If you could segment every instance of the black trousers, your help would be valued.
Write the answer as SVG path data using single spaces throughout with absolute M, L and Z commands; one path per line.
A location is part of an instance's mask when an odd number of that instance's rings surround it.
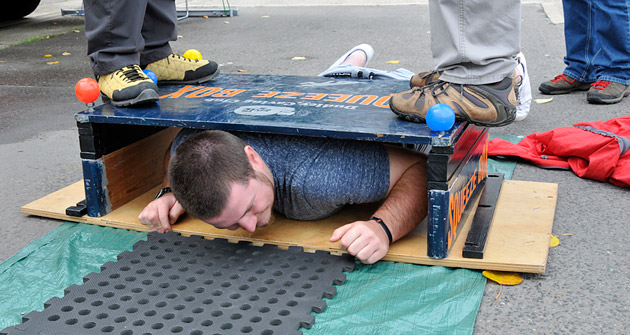
M 174 0 L 83 0 L 85 16 L 85 32 L 88 43 L 88 53 L 94 73 L 98 75 L 105 75 L 126 66 L 136 64 L 145 65 L 166 57 L 173 52 L 168 42 L 177 40 L 177 14 Z

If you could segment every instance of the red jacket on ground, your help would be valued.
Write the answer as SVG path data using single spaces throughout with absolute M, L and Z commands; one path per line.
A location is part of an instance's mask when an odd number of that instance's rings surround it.
M 630 187 L 630 124 L 630 115 L 604 121 L 576 123 L 573 127 L 561 127 L 546 132 L 530 134 L 517 144 L 501 139 L 494 139 L 489 142 L 488 156 L 517 156 L 545 168 L 557 168 L 570 169 L 580 177 L 606 182 L 622 187 Z

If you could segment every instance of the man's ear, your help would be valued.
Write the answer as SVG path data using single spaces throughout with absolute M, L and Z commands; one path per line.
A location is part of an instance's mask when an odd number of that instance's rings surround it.
M 244 147 L 244 151 L 247 158 L 253 168 L 257 171 L 261 171 L 263 168 L 265 164 L 261 156 L 250 146 L 248 145 Z

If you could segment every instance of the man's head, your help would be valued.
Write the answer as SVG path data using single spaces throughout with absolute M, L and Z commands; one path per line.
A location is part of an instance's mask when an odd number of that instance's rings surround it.
M 191 136 L 178 146 L 170 162 L 168 176 L 174 195 L 189 214 L 219 228 L 236 229 L 241 226 L 248 231 L 253 232 L 257 226 L 262 226 L 268 223 L 271 218 L 271 209 L 273 202 L 273 184 L 268 168 L 259 155 L 241 139 L 229 133 L 221 131 L 204 131 Z

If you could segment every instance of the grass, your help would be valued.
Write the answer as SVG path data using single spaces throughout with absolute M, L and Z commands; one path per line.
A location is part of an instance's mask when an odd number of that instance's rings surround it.
M 29 39 L 12 45 L 13 46 L 18 46 L 43 40 L 62 35 L 78 30 L 81 31 L 85 28 L 82 26 L 77 26 L 79 27 L 74 27 L 69 29 L 69 30 L 56 33 L 39 36 L 34 37 Z

